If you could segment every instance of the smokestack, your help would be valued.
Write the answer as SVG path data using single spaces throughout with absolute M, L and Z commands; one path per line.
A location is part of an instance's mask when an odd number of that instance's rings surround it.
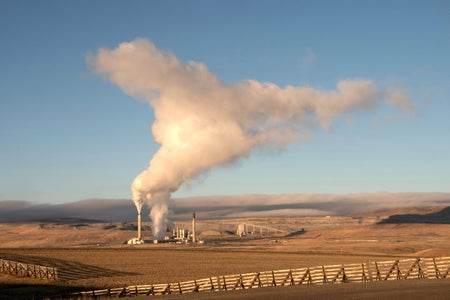
M 138 213 L 138 240 L 140 241 L 142 239 L 141 236 L 141 215 L 142 214 Z
M 289 144 L 307 138 L 311 138 L 312 130 L 322 128 L 328 130 L 334 119 L 354 111 L 364 111 L 376 108 L 384 101 L 387 105 L 400 107 L 409 111 L 414 107 L 403 90 L 381 89 L 371 80 L 340 80 L 334 90 L 323 90 L 305 86 L 293 86 L 281 87 L 273 83 L 253 80 L 245 80 L 234 83 L 226 83 L 209 70 L 205 64 L 192 61 L 185 63 L 172 54 L 160 50 L 152 43 L 144 39 L 137 39 L 128 43 L 122 43 L 115 49 L 101 49 L 94 55 L 88 57 L 88 62 L 92 67 L 94 73 L 101 75 L 120 87 L 126 94 L 145 100 L 153 107 L 155 119 L 152 128 L 154 139 L 161 147 L 153 156 L 147 168 L 136 177 L 131 186 L 134 201 L 139 211 L 146 202 L 151 207 L 152 229 L 154 238 L 163 238 L 168 210 L 167 204 L 172 193 L 178 190 L 183 183 L 213 169 L 251 156 L 255 149 L 278 146 L 282 149 Z
M 196 230 L 195 223 L 196 214 L 194 213 L 193 212 L 192 225 L 192 242 L 194 243 L 196 242 L 196 238 L 195 234 Z

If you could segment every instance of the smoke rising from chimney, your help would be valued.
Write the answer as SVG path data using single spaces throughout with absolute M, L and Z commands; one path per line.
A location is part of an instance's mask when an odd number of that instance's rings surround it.
M 150 41 L 143 39 L 137 39 L 131 42 L 120 44 L 115 50 L 99 49 L 96 54 L 87 56 L 94 73 L 101 75 L 118 86 L 129 95 L 146 100 L 154 108 L 155 120 L 151 128 L 154 138 L 161 146 L 150 161 L 149 167 L 137 176 L 131 186 L 134 201 L 139 213 L 144 203 L 150 204 L 154 237 L 161 238 L 164 233 L 165 219 L 168 211 L 167 200 L 182 184 L 215 167 L 225 165 L 238 159 L 248 157 L 255 147 L 275 146 L 282 147 L 308 136 L 316 127 L 327 129 L 335 118 L 350 111 L 375 109 L 382 102 L 402 108 L 412 106 L 406 95 L 398 89 L 393 93 L 379 89 L 371 80 L 343 80 L 338 82 L 336 90 L 328 91 L 308 87 L 290 86 L 282 88 L 272 83 L 262 83 L 252 80 L 247 80 L 231 84 L 224 83 L 202 63 L 192 61 L 184 63 L 171 54 L 159 50 Z

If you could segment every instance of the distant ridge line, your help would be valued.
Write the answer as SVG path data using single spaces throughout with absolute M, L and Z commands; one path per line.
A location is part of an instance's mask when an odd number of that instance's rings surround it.
M 389 224 L 396 223 L 394 224 L 405 223 L 411 224 L 414 223 L 441 224 L 450 224 L 450 205 L 440 211 L 432 213 L 422 215 L 418 214 L 413 214 L 391 215 L 386 219 L 379 222 L 379 224 Z

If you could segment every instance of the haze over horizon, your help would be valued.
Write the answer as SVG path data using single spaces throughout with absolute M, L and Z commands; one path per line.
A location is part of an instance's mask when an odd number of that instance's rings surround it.
M 403 111 L 379 104 L 378 109 L 363 114 L 345 114 L 323 129 L 316 125 L 313 134 L 297 143 L 282 147 L 252 148 L 249 158 L 234 160 L 231 165 L 214 169 L 182 186 L 173 196 L 177 198 L 207 195 L 274 194 L 284 193 L 333 194 L 392 192 L 450 192 L 450 100 L 450 60 L 450 22 L 445 13 L 449 8 L 448 4 L 438 1 L 409 1 L 365 3 L 347 0 L 340 3 L 288 1 L 278 4 L 269 1 L 223 2 L 134 2 L 125 6 L 118 2 L 68 2 L 49 1 L 45 4 L 4 1 L 0 16 L 2 50 L 0 76 L 1 97 L 0 112 L 0 201 L 23 200 L 32 203 L 59 204 L 89 198 L 131 198 L 130 183 L 142 171 L 159 148 L 150 131 L 155 111 L 148 104 L 132 99 L 117 88 L 92 74 L 85 62 L 87 53 L 95 53 L 99 48 L 115 49 L 119 44 L 141 38 L 151 41 L 163 52 L 173 54 L 184 64 L 194 61 L 202 63 L 227 87 L 248 79 L 261 83 L 271 82 L 282 90 L 288 87 L 305 87 L 331 95 L 340 81 L 373 82 L 378 90 L 398 92 L 391 102 L 407 108 Z
M 190 220 L 194 211 L 200 220 L 261 217 L 328 216 L 359 216 L 367 213 L 371 214 L 396 209 L 403 211 L 416 211 L 420 213 L 425 213 L 430 211 L 424 207 L 442 208 L 450 206 L 450 193 L 374 193 L 370 194 L 349 194 L 345 195 L 315 194 L 246 195 L 224 196 L 210 196 L 177 198 L 169 199 L 168 221 Z M 80 222 L 87 220 L 109 222 L 136 222 L 136 210 L 131 203 L 131 199 L 86 199 L 74 202 L 57 204 L 20 201 L 0 201 L 0 222 L 64 222 L 72 220 Z M 143 221 L 150 221 L 149 215 L 143 213 Z M 148 207 L 144 207 L 146 212 Z

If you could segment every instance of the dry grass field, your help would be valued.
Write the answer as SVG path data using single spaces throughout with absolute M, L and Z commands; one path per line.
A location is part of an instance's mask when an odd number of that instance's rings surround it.
M 220 226 L 214 228 L 220 221 L 199 221 L 199 236 L 206 242 L 201 245 L 156 244 L 124 245 L 124 241 L 135 236 L 136 232 L 132 230 L 125 224 L 80 224 L 76 225 L 28 223 L 24 224 L 0 224 L 0 257 L 23 262 L 57 267 L 61 281 L 43 281 L 0 274 L 0 299 L 29 299 L 33 296 L 57 294 L 71 291 L 133 285 L 182 281 L 221 275 L 334 264 L 342 264 L 416 257 L 450 256 L 450 224 L 375 224 L 381 218 L 372 215 L 361 217 L 327 217 L 251 219 L 235 221 L 256 224 L 268 224 L 273 228 L 290 228 L 291 232 L 304 228 L 304 232 L 287 237 L 282 235 L 253 235 L 239 237 L 220 231 Z M 270 293 L 289 296 L 298 293 L 311 293 L 302 286 L 297 289 L 266 290 L 267 294 L 262 298 L 271 298 Z M 246 294 L 232 293 L 214 297 L 236 299 L 262 297 L 259 291 L 252 291 Z M 433 289 L 450 289 L 450 281 L 445 281 Z M 318 295 L 327 291 L 326 287 L 314 287 L 312 292 Z M 332 292 L 345 294 L 350 287 L 342 287 L 343 291 Z M 380 284 L 375 288 L 383 290 Z M 394 291 L 399 289 L 385 287 Z

